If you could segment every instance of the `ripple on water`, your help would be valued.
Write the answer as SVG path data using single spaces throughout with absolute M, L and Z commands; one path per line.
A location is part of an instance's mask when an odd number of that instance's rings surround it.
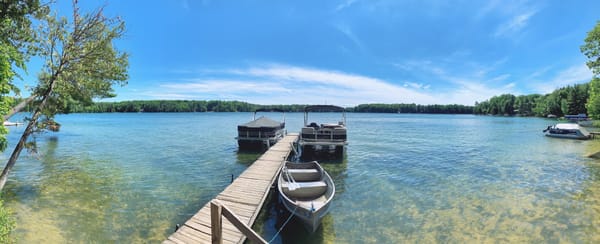
M 372 114 L 348 114 L 349 144 L 345 160 L 324 166 L 336 183 L 337 191 L 330 213 L 323 222 L 323 228 L 309 238 L 293 224 L 275 241 L 311 243 L 331 242 L 342 243 L 463 242 L 600 242 L 600 163 L 582 156 L 600 148 L 597 142 L 562 140 L 543 137 L 540 131 L 552 122 L 543 119 L 439 115 Z M 50 133 L 38 137 L 40 155 L 36 157 L 21 157 L 7 185 L 6 203 L 17 213 L 18 223 L 17 236 L 21 242 L 38 242 L 42 239 L 53 243 L 76 242 L 158 242 L 171 233 L 175 225 L 184 221 L 229 183 L 231 174 L 238 175 L 259 156 L 253 153 L 236 153 L 235 125 L 249 121 L 250 113 L 191 113 L 184 114 L 77 114 L 57 117 L 63 125 L 61 133 Z M 272 208 L 257 224 L 261 232 L 269 240 L 277 230 L 277 211 Z M 297 131 L 302 121 L 302 114 L 291 113 L 285 117 L 289 132 Z M 15 143 L 19 131 L 18 127 L 8 136 L 11 143 Z

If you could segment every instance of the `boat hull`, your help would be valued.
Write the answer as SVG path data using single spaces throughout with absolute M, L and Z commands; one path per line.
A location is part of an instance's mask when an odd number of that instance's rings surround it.
M 328 214 L 330 205 L 329 204 L 321 208 L 317 211 L 312 211 L 300 207 L 296 207 L 294 203 L 287 201 L 280 196 L 280 199 L 284 206 L 289 212 L 291 214 L 301 221 L 304 227 L 309 233 L 313 233 L 317 230 L 321 223 L 323 217 Z
M 306 163 L 294 163 L 286 162 L 285 166 L 280 174 L 278 178 L 278 183 L 279 199 L 287 210 L 294 216 L 301 221 L 308 232 L 312 233 L 316 231 L 320 225 L 322 219 L 329 211 L 331 201 L 335 194 L 335 187 L 332 179 L 316 161 Z
M 545 136 L 559 138 L 574 139 L 585 140 L 591 137 L 590 133 L 585 129 L 577 124 L 565 123 L 560 123 L 553 126 L 548 126 L 548 128 L 542 131 L 547 135 Z
M 586 140 L 590 138 L 589 136 L 579 135 L 574 135 L 562 134 L 558 134 L 546 133 L 545 135 L 549 137 L 559 138 L 572 139 L 582 140 Z

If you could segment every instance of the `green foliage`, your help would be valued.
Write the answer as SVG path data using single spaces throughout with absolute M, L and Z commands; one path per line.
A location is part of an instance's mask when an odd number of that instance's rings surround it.
M 11 57 L 9 61 L 13 65 L 21 69 L 25 68 L 25 62 L 30 55 L 35 53 L 37 43 L 35 34 L 31 28 L 33 19 L 38 19 L 47 14 L 48 10 L 47 6 L 40 4 L 40 0 L 12 0 L 10 1 L 1 1 L 0 6 L 0 43 L 4 46 L 2 52 L 9 52 Z
M 589 92 L 589 98 L 587 102 L 586 107 L 590 117 L 594 119 L 600 119 L 600 78 L 597 78 L 597 77 L 592 79 L 589 86 L 590 91 Z
M 39 0 L 18 0 L 16 1 L 2 1 L 0 4 L 0 116 L 4 117 L 9 111 L 13 102 L 12 97 L 8 96 L 10 92 L 19 93 L 18 89 L 14 85 L 12 81 L 17 74 L 15 68 L 25 69 L 25 62 L 30 54 L 34 53 L 36 49 L 33 46 L 35 37 L 30 27 L 32 22 L 31 17 L 40 17 L 47 11 L 46 7 L 40 5 Z M 3 125 L 0 125 L 0 151 L 4 151 L 7 146 L 6 135 L 8 131 Z
M 34 47 L 35 37 L 31 29 L 32 17 L 40 17 L 47 11 L 46 7 L 40 5 L 39 0 L 12 0 L 12 1 L 0 1 L 0 116 L 4 117 L 9 111 L 14 103 L 13 98 L 8 94 L 12 92 L 16 94 L 20 91 L 13 85 L 13 79 L 17 74 L 15 68 L 25 69 L 25 63 L 28 57 L 36 51 Z M 8 243 L 12 242 L 9 236 L 16 226 L 15 221 L 11 214 L 4 206 L 0 199 L 0 243 Z M 6 138 L 8 130 L 0 123 L 0 151 L 4 151 L 8 144 Z
M 45 62 L 38 81 L 32 92 L 32 96 L 38 99 L 34 101 L 35 111 L 0 176 L 0 190 L 4 187 L 9 173 L 26 144 L 31 133 L 45 129 L 58 129 L 58 124 L 53 122 L 54 115 L 65 111 L 72 104 L 91 104 L 94 99 L 114 96 L 112 85 L 116 84 L 125 85 L 127 77 L 128 59 L 127 54 L 114 48 L 112 44 L 113 40 L 120 38 L 124 32 L 124 22 L 118 18 L 108 18 L 104 16 L 101 9 L 81 15 L 78 13 L 77 1 L 73 1 L 73 19 L 70 23 L 66 18 L 59 18 L 54 15 L 47 15 L 40 19 L 40 27 L 36 33 L 39 37 L 37 53 Z
M 588 34 L 584 41 L 584 44 L 580 48 L 581 52 L 589 59 L 587 65 L 592 71 L 596 75 L 600 75 L 600 20 L 595 26 Z
M 278 109 L 289 112 L 303 112 L 306 105 L 295 104 L 291 105 L 260 105 L 237 101 L 219 101 L 215 100 L 207 101 L 181 100 L 145 100 L 141 101 L 101 102 L 86 106 L 77 105 L 68 107 L 67 113 L 92 113 L 115 112 L 252 112 L 259 108 L 274 109 Z M 456 114 L 469 114 L 473 113 L 473 107 L 462 105 L 427 105 L 405 104 L 362 104 L 355 107 L 345 108 L 349 112 L 363 112 L 386 113 L 433 113 Z
M 219 101 L 215 100 L 207 101 L 175 100 L 144 100 L 142 101 L 103 102 L 96 103 L 86 106 L 79 104 L 70 104 L 64 112 L 73 113 L 92 113 L 115 112 L 252 112 L 259 108 L 276 108 L 290 112 L 302 112 L 305 105 L 271 105 L 265 106 L 237 101 Z
M 12 217 L 12 213 L 5 207 L 2 200 L 0 200 L 0 243 L 11 243 L 13 240 L 10 239 L 10 233 L 14 230 L 16 226 L 16 222 L 14 218 Z
M 47 102 L 43 107 L 42 112 L 47 120 L 51 120 L 56 113 L 67 113 L 72 107 L 92 105 L 95 98 L 115 97 L 113 85 L 125 85 L 127 79 L 128 55 L 114 48 L 112 42 L 122 36 L 125 30 L 124 22 L 118 18 L 107 18 L 102 13 L 102 8 L 88 14 L 80 15 L 75 11 L 72 22 L 67 21 L 67 19 L 50 16 L 45 19 L 47 25 L 42 25 L 38 34 L 46 39 L 40 46 L 40 55 L 47 61 L 43 71 L 39 76 L 39 82 L 33 93 L 35 97 L 46 98 Z M 41 103 L 42 99 L 33 104 Z
M 509 94 L 495 96 L 486 101 L 480 103 L 476 103 L 474 110 L 474 114 L 507 115 L 534 116 L 546 116 L 550 114 L 561 116 L 568 114 L 587 114 L 588 112 L 585 105 L 589 95 L 588 90 L 588 83 L 559 88 L 549 94 L 543 95 L 536 94 L 516 96 Z
M 348 110 L 355 112 L 383 113 L 420 113 L 443 114 L 469 114 L 473 113 L 473 106 L 468 106 L 455 104 L 445 105 L 419 105 L 412 103 L 414 104 L 362 104 Z
M 6 115 L 10 109 L 9 104 L 11 102 L 11 98 L 7 95 L 11 92 L 10 86 L 14 73 L 11 68 L 11 52 L 14 51 L 7 47 L 4 43 L 0 43 L 0 116 Z M 6 139 L 7 129 L 2 125 L 0 125 L 0 151 L 4 151 L 8 144 Z

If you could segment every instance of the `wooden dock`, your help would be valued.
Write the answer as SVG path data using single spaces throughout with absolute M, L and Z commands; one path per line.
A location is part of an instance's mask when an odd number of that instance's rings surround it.
M 293 144 L 298 138 L 298 133 L 289 133 L 284 138 L 274 145 L 250 166 L 216 197 L 222 204 L 231 209 L 240 220 L 250 226 L 252 226 L 260 211 L 281 168 L 282 164 L 290 155 L 293 148 Z M 167 244 L 178 243 L 211 243 L 211 216 L 210 201 L 186 222 L 175 232 L 168 237 L 163 243 Z M 241 243 L 247 238 L 230 222 L 223 217 L 222 224 L 222 233 L 223 243 Z

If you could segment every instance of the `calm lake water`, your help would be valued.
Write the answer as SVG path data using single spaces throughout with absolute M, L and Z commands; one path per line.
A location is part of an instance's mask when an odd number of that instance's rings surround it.
M 600 149 L 600 141 L 564 140 L 544 137 L 541 130 L 555 121 L 535 118 L 515 118 L 457 115 L 348 114 L 349 144 L 344 161 L 324 165 L 334 179 L 337 189 L 330 213 L 317 233 L 308 237 L 299 224 L 292 220 L 273 242 L 332 243 L 469 242 L 600 242 L 600 162 L 583 156 Z M 160 242 L 173 232 L 176 224 L 182 223 L 231 182 L 231 174 L 239 175 L 259 154 L 237 152 L 236 125 L 250 121 L 252 113 L 190 113 L 144 114 L 75 114 L 58 116 L 57 120 L 63 125 L 59 133 L 45 133 L 37 136 L 37 154 L 23 153 L 10 176 L 5 195 L 6 203 L 16 214 L 18 226 L 15 235 L 20 243 L 49 243 L 114 242 L 125 243 Z M 255 227 L 269 241 L 283 220 L 277 217 L 278 204 L 270 204 Z M 302 113 L 286 114 L 288 132 L 298 132 L 303 120 Z M 24 127 L 11 128 L 9 149 L 1 156 L 4 163 Z M 333 114 L 314 114 L 314 117 L 327 117 Z M 268 115 L 279 120 L 279 114 Z

